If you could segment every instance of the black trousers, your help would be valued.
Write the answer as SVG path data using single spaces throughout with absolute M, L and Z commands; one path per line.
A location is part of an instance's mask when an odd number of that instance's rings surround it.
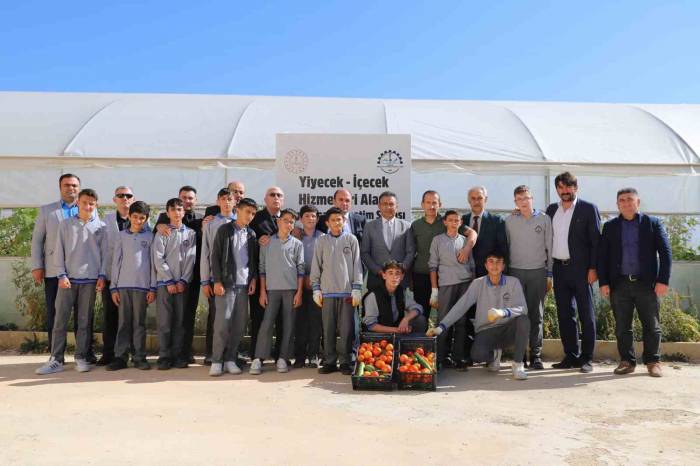
M 261 306 L 259 301 L 260 291 L 258 286 L 255 293 L 249 297 L 250 315 L 251 326 L 250 328 L 251 344 L 249 353 L 252 360 L 254 356 L 255 350 L 257 343 L 258 335 L 264 316 L 264 308 Z M 280 346 L 282 339 L 283 322 L 282 317 L 282 313 L 278 313 L 275 323 L 275 342 L 272 355 L 274 360 L 278 359 Z
M 566 265 L 556 260 L 553 267 L 553 285 L 558 314 L 558 319 L 561 339 L 566 357 L 573 359 L 580 357 L 581 361 L 586 362 L 590 361 L 593 355 L 596 336 L 596 324 L 592 298 L 592 291 L 587 279 L 588 269 Z M 579 351 L 579 336 L 577 314 L 580 321 L 582 330 L 581 345 Z
M 321 310 L 313 301 L 313 294 L 312 290 L 303 290 L 301 307 L 297 308 L 295 312 L 295 338 L 294 351 L 295 359 L 303 361 L 307 358 L 312 358 L 316 356 L 321 356 L 321 351 L 320 347 L 322 334 L 322 314 Z
M 184 335 L 181 356 L 183 360 L 188 361 L 193 354 L 192 343 L 193 345 L 194 329 L 197 309 L 199 301 L 200 289 L 200 281 L 198 277 L 195 277 L 187 286 L 186 298 L 185 302 L 183 320 Z
M 430 279 L 430 275 L 421 273 L 413 272 L 412 277 L 414 298 L 417 303 L 422 306 L 426 320 L 430 315 L 430 296 L 432 289 Z
M 617 345 L 621 359 L 636 365 L 636 357 L 633 345 L 633 320 L 635 307 L 642 325 L 643 341 L 643 359 L 644 365 L 660 361 L 660 353 L 661 331 L 659 316 L 659 301 L 653 288 L 646 284 L 639 281 L 631 281 L 626 277 L 611 290 L 610 300 L 613 312 L 615 318 Z
M 48 277 L 44 279 L 44 290 L 47 313 L 46 318 L 46 329 L 48 333 L 48 347 L 50 352 L 52 345 L 52 336 L 55 319 L 56 309 L 55 304 L 58 291 L 58 277 Z M 89 324 L 90 331 L 88 349 L 88 359 L 94 359 L 94 355 L 92 339 L 92 335 L 93 321 Z M 76 305 L 73 310 L 74 334 L 77 338 L 77 324 L 78 320 L 77 309 Z
M 118 308 L 112 300 L 111 293 L 109 289 L 110 283 L 111 282 L 107 281 L 105 287 L 102 291 L 103 315 L 103 326 L 102 330 L 103 342 L 103 346 L 102 357 L 108 361 L 113 359 L 115 355 L 114 351 L 115 347 L 118 328 L 119 317 Z

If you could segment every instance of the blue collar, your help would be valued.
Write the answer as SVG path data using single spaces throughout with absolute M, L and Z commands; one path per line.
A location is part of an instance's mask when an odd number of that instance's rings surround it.
M 501 277 L 498 284 L 499 287 L 505 285 L 506 283 L 505 275 L 501 273 Z M 488 275 L 487 275 L 484 277 L 486 281 L 488 287 L 493 287 L 496 285 L 493 285 Z
M 233 213 L 229 216 L 227 217 L 223 216 L 221 213 L 216 214 L 216 217 L 222 219 L 227 219 L 232 220 L 232 221 L 236 219 L 236 217 L 235 213 L 231 212 Z

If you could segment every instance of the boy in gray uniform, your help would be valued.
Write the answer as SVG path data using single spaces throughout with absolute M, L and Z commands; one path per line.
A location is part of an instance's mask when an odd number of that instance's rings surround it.
M 220 226 L 216 233 L 210 256 L 211 276 L 214 282 L 215 308 L 212 360 L 209 376 L 222 376 L 225 367 L 226 371 L 232 374 L 238 374 L 242 372 L 236 363 L 238 347 L 244 333 L 248 311 L 249 295 L 255 294 L 258 271 L 258 250 L 255 232 L 249 226 L 257 211 L 257 205 L 253 199 L 243 198 L 238 203 L 236 209 L 236 220 Z
M 150 366 L 146 359 L 146 317 L 147 305 L 155 301 L 156 295 L 156 280 L 155 271 L 151 263 L 151 246 L 154 239 L 147 222 L 151 210 L 144 201 L 136 201 L 129 208 L 129 228 L 118 233 L 112 244 L 113 256 L 111 263 L 111 299 L 118 308 L 118 325 L 115 348 L 115 357 L 105 368 L 110 371 L 118 370 L 126 368 L 130 349 L 133 347 L 133 366 L 143 370 L 149 370 Z
M 518 210 L 507 217 L 505 221 L 506 234 L 508 239 L 510 260 L 509 269 L 509 274 L 519 279 L 525 294 L 530 322 L 530 368 L 538 370 L 544 369 L 541 358 L 543 335 L 543 318 L 545 294 L 552 288 L 552 228 L 551 219 L 543 212 L 533 209 L 533 198 L 529 188 L 523 184 L 514 189 L 514 201 Z
M 157 290 L 157 316 L 159 348 L 158 370 L 168 370 L 173 366 L 179 368 L 186 368 L 188 363 L 182 356 L 182 347 L 184 340 L 184 328 L 183 321 L 187 287 L 192 278 L 193 270 L 196 257 L 196 232 L 183 224 L 184 206 L 182 199 L 172 198 L 166 203 L 166 211 L 169 221 L 170 235 L 166 236 L 160 233 L 156 233 L 152 248 L 152 261 L 156 272 Z
M 35 371 L 39 376 L 63 371 L 67 327 L 72 309 L 77 304 L 77 326 L 75 360 L 77 372 L 88 372 L 93 366 L 86 361 L 92 336 L 91 322 L 92 324 L 96 293 L 101 291 L 105 285 L 105 259 L 108 248 L 105 225 L 95 214 L 98 196 L 93 189 L 83 189 L 78 196 L 78 216 L 69 218 L 59 224 L 53 256 L 54 266 L 57 273 L 59 290 L 56 299 L 56 315 L 52 338 L 51 356 L 48 362 Z
M 488 275 L 475 280 L 467 291 L 451 309 L 437 327 L 428 329 L 427 336 L 439 336 L 466 314 L 469 308 L 476 303 L 475 323 L 475 338 L 471 353 L 473 361 L 487 361 L 490 371 L 495 372 L 500 371 L 500 361 L 503 349 L 514 345 L 514 362 L 512 366 L 513 377 L 518 380 L 525 380 L 527 376 L 522 360 L 528 345 L 530 326 L 525 298 L 519 280 L 502 274 L 505 264 L 503 253 L 497 251 L 488 254 L 484 265 Z
M 284 209 L 277 220 L 278 232 L 270 237 L 270 241 L 260 248 L 259 272 L 260 276 L 260 305 L 265 306 L 264 317 L 258 335 L 254 358 L 250 368 L 250 374 L 257 375 L 262 372 L 262 361 L 271 356 L 273 328 L 281 307 L 283 323 L 282 341 L 279 346 L 280 350 L 276 364 L 278 373 L 288 372 L 287 360 L 291 357 L 294 331 L 294 308 L 301 306 L 304 274 L 304 252 L 302 242 L 291 236 L 295 221 L 298 217 L 293 209 Z
M 211 357 L 213 341 L 213 325 L 215 314 L 215 297 L 213 291 L 213 281 L 211 277 L 211 251 L 217 231 L 221 226 L 236 220 L 236 215 L 234 211 L 236 203 L 236 198 L 229 188 L 222 188 L 217 195 L 217 206 L 220 210 L 208 223 L 203 223 L 202 228 L 201 256 L 200 261 L 200 281 L 202 292 L 208 300 L 208 305 L 209 311 L 207 319 L 207 327 L 205 343 L 205 365 L 211 363 Z
M 458 255 L 467 243 L 467 239 L 458 233 L 462 221 L 457 211 L 448 209 L 443 216 L 446 232 L 433 238 L 430 248 L 430 257 L 428 262 L 432 290 L 430 300 L 430 306 L 438 308 L 438 321 L 442 321 L 450 309 L 466 292 L 474 276 L 475 267 L 472 253 L 466 262 L 462 263 L 458 260 Z M 466 326 L 467 317 L 464 316 L 455 323 L 454 330 L 443 335 L 438 339 L 438 371 L 442 368 L 447 360 L 450 345 L 452 355 L 456 370 L 467 371 L 465 348 L 467 335 Z
M 324 364 L 318 371 L 322 374 L 328 374 L 337 371 L 336 362 L 339 358 L 341 373 L 349 376 L 352 372 L 350 365 L 354 323 L 354 308 L 360 305 L 363 273 L 358 242 L 354 235 L 343 232 L 344 219 L 342 211 L 338 208 L 332 207 L 326 212 L 328 234 L 317 238 L 311 270 L 311 280 L 314 301 L 322 310 L 322 320 L 324 344 Z M 336 328 L 340 336 L 340 356 L 336 352 Z

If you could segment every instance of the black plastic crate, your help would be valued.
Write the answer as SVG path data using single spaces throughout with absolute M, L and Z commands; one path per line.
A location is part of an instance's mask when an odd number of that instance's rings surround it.
M 397 362 L 396 372 L 397 374 L 397 384 L 399 390 L 422 390 L 435 391 L 437 388 L 437 374 L 436 367 L 433 368 L 433 372 L 429 374 L 416 373 L 412 372 L 402 372 L 398 371 L 398 367 L 399 363 Z M 436 337 L 401 337 L 398 342 L 398 350 L 395 354 L 395 361 L 398 361 L 401 355 L 409 351 L 415 351 L 419 347 L 423 347 L 426 354 L 430 352 L 436 353 L 437 349 L 437 342 Z M 437 359 L 436 356 L 433 365 L 436 364 Z
M 394 358 L 392 362 L 392 373 L 389 375 L 384 375 L 376 377 L 363 377 L 356 375 L 360 364 L 359 360 L 356 360 L 355 366 L 351 377 L 352 381 L 352 386 L 354 390 L 367 390 L 390 391 L 395 388 L 395 381 L 394 376 L 396 372 L 397 348 L 394 334 L 386 333 L 360 332 L 360 343 L 371 342 L 371 343 L 378 342 L 385 340 L 394 346 Z

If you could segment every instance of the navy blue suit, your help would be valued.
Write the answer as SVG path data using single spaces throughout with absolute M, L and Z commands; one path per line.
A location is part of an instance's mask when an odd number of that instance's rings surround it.
M 498 215 L 483 211 L 479 219 L 478 232 L 478 237 L 473 249 L 473 256 L 475 261 L 476 271 L 476 278 L 481 277 L 487 274 L 484 264 L 485 260 L 489 253 L 496 251 L 504 255 L 506 263 L 508 263 L 508 252 L 509 252 L 505 227 L 505 221 Z M 465 227 L 472 227 L 471 216 L 471 212 L 462 216 L 463 226 L 459 233 L 463 233 Z
M 587 278 L 589 269 L 596 269 L 598 257 L 598 246 L 600 239 L 600 215 L 596 206 L 579 198 L 576 202 L 569 227 L 568 238 L 569 260 L 564 262 L 555 259 L 553 267 L 553 281 L 556 305 L 557 305 L 560 334 L 566 357 L 571 360 L 579 360 L 584 364 L 592 359 L 596 338 L 596 324 L 592 296 L 592 290 Z M 559 208 L 558 202 L 547 206 L 546 212 L 552 219 Z M 577 309 L 582 329 L 581 345 L 579 350 L 579 338 L 577 320 Z M 557 229 L 553 229 L 556 241 Z

